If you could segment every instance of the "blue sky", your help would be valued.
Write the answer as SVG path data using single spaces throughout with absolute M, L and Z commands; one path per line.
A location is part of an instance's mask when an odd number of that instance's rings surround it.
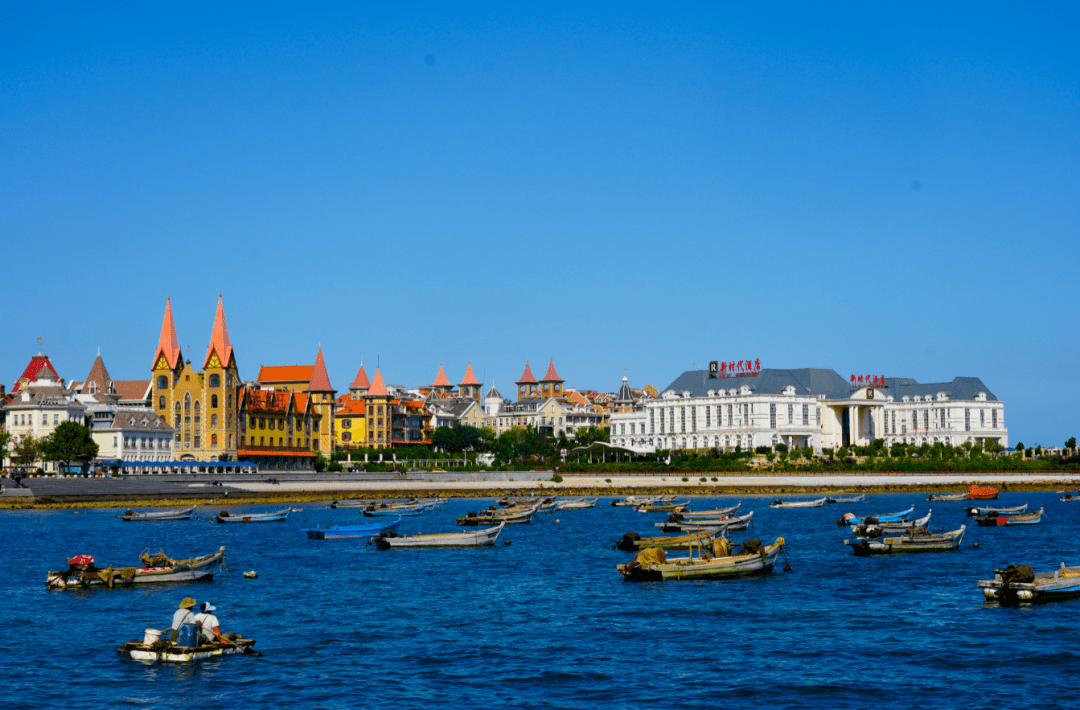
M 633 384 L 667 385 L 684 370 L 710 361 L 759 358 L 764 367 L 823 367 L 936 382 L 977 375 L 1004 401 L 1013 442 L 1056 444 L 1080 432 L 1076 415 L 1080 115 L 1076 5 L 957 4 L 808 7 L 803 4 L 475 5 L 190 4 L 186 5 L 15 3 L 0 8 L 0 232 L 8 266 L 1 291 L 0 375 L 9 387 L 36 349 L 38 335 L 63 377 L 83 378 L 99 346 L 116 379 L 148 378 L 166 297 L 171 293 L 180 341 L 198 358 L 206 351 L 218 292 L 222 294 L 243 377 L 254 378 L 260 364 L 311 363 L 321 342 L 333 384 L 343 391 L 361 363 L 381 362 L 388 381 L 413 386 L 432 382 L 441 361 L 456 382 L 471 358 L 478 376 L 508 392 L 528 358 L 539 376 L 551 356 L 569 386 L 614 390 L 625 371 Z

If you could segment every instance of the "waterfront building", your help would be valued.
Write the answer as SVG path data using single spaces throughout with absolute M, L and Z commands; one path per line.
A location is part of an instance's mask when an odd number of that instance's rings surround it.
M 258 464 L 260 471 L 311 471 L 320 448 L 319 439 L 321 412 L 313 405 L 310 393 L 248 385 L 240 391 L 240 445 L 237 453 L 240 458 Z
M 370 382 L 362 363 L 353 381 L 349 386 L 349 398 L 358 400 L 362 399 L 370 388 Z
M 313 436 L 312 449 L 317 452 L 322 451 L 328 454 L 333 451 L 335 440 L 334 425 L 335 427 L 336 392 L 331 385 L 325 365 L 320 344 L 314 365 L 274 366 L 261 366 L 256 382 L 259 386 L 285 390 L 307 394 L 318 420 L 319 429 Z
M 475 403 L 480 403 L 482 390 L 482 385 L 475 376 L 472 365 L 470 360 L 467 366 L 466 372 L 458 387 L 459 397 L 472 399 Z
M 384 382 L 381 372 L 381 368 L 378 367 L 364 398 L 366 409 L 366 440 L 364 445 L 369 448 L 382 448 L 391 446 L 392 438 L 392 397 Z
M 230 461 L 236 459 L 240 424 L 238 415 L 240 383 L 236 358 L 228 333 L 222 300 L 219 296 L 211 337 L 201 370 L 195 370 L 190 360 L 182 358 L 171 309 L 171 298 L 167 302 L 159 342 L 152 367 L 154 384 L 153 389 L 154 411 L 172 424 L 174 431 L 174 452 L 176 460 L 194 462 Z
M 14 385 L 12 393 L 3 408 L 5 424 L 12 437 L 12 441 L 9 447 L 9 466 L 11 450 L 17 442 L 24 441 L 28 436 L 38 440 L 46 438 L 63 422 L 71 421 L 90 427 L 85 403 L 79 400 L 77 393 L 60 378 L 48 357 L 39 351 L 30 362 Z M 38 460 L 28 465 L 49 472 L 57 472 L 57 464 Z
M 506 401 L 493 386 L 484 399 L 486 423 L 497 435 L 516 427 L 531 427 L 554 436 L 565 435 L 572 438 L 581 427 L 602 427 L 605 416 L 602 408 L 589 404 L 579 404 L 570 401 L 564 394 L 564 381 L 558 376 L 552 360 L 542 380 L 535 379 L 528 361 L 521 377 L 516 383 L 518 396 L 517 402 Z
M 349 395 L 342 395 L 338 400 L 335 412 L 335 450 L 346 450 L 366 446 L 366 435 L 367 431 L 366 422 L 366 403 L 364 399 L 354 399 L 351 391 Z
M 442 363 L 440 363 L 439 369 L 435 381 L 431 384 L 430 392 L 440 396 L 453 396 L 454 387 L 447 377 Z
M 978 378 L 958 377 L 947 383 L 920 384 L 909 378 L 869 377 L 846 380 L 832 369 L 806 368 L 788 370 L 764 369 L 748 374 L 726 376 L 707 371 L 686 371 L 655 399 L 642 399 L 632 409 L 611 414 L 611 443 L 639 452 L 673 449 L 751 449 L 762 446 L 812 447 L 815 451 L 836 450 L 843 446 L 866 446 L 881 438 L 886 443 L 924 444 L 997 443 L 1008 447 L 1008 433 L 1004 423 L 1003 405 Z

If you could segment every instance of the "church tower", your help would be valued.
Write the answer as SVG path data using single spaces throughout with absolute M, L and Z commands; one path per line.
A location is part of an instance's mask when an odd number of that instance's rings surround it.
M 518 401 L 529 398 L 534 398 L 538 396 L 538 383 L 531 370 L 529 362 L 527 361 L 524 371 L 520 379 L 516 383 L 518 392 L 517 397 Z
M 199 378 L 202 382 L 205 413 L 202 421 L 204 428 L 202 442 L 212 460 L 226 460 L 235 456 L 238 440 L 238 428 L 237 415 L 239 380 L 238 370 L 226 323 L 222 299 L 219 295 L 213 330 L 203 366 L 204 370 Z
M 459 395 L 464 398 L 469 398 L 479 403 L 481 398 L 481 383 L 477 380 L 470 361 L 467 367 L 465 375 L 463 379 L 459 384 Z
M 335 391 L 331 385 L 325 365 L 320 344 L 308 389 L 315 412 L 319 415 L 318 432 L 319 451 L 329 456 L 333 452 L 334 429 L 334 415 L 336 411 Z
M 541 396 L 545 398 L 562 397 L 564 380 L 559 377 L 554 367 L 553 359 L 549 362 L 549 366 L 544 376 L 540 381 Z

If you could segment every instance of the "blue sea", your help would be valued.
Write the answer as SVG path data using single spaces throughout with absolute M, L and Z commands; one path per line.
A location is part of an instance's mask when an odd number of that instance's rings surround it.
M 0 511 L 0 537 L 3 541 L 0 704 L 7 708 L 443 708 L 711 708 L 738 704 L 753 708 L 996 708 L 1037 702 L 1044 708 L 1080 707 L 1080 660 L 1076 644 L 1080 601 L 1012 608 L 985 603 L 976 582 L 1009 563 L 1032 563 L 1039 569 L 1079 562 L 1080 504 L 1060 503 L 1056 494 L 1006 494 L 997 504 L 1046 506 L 1044 522 L 1036 527 L 980 528 L 964 515 L 963 502 L 927 502 L 924 495 L 870 494 L 867 502 L 812 509 L 769 510 L 765 496 L 694 498 L 696 510 L 742 503 L 743 511 L 755 510 L 754 528 L 733 539 L 785 537 L 791 571 L 728 581 L 624 583 L 614 567 L 631 556 L 611 547 L 624 531 L 652 534 L 666 514 L 642 514 L 602 499 L 596 508 L 539 514 L 530 525 L 508 526 L 505 545 L 485 549 L 381 551 L 361 540 L 312 541 L 301 528 L 363 521 L 356 511 L 307 503 L 285 523 L 221 525 L 210 522 L 220 505 L 187 522 L 126 523 L 113 519 L 119 509 Z M 179 601 L 187 595 L 216 604 L 222 627 L 255 638 L 263 657 L 230 656 L 186 666 L 136 663 L 114 649 L 149 628 L 166 628 Z M 208 553 L 225 544 L 229 570 L 204 583 L 114 590 L 46 591 L 46 571 L 65 568 L 65 557 L 91 553 L 100 564 L 129 565 L 146 549 L 180 557 Z M 901 511 L 914 503 L 918 516 L 933 508 L 932 529 L 947 530 L 969 524 L 962 548 L 954 553 L 855 558 L 833 519 L 849 511 L 860 515 Z M 405 518 L 400 532 L 455 532 L 454 516 L 492 504 L 492 499 L 457 499 L 422 517 Z M 271 510 L 271 506 L 230 507 L 233 513 Z

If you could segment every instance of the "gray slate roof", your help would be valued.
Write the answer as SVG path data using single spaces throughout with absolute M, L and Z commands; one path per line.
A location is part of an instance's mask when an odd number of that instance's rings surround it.
M 788 385 L 795 386 L 796 395 L 824 395 L 826 399 L 847 399 L 853 390 L 850 382 L 830 368 L 802 368 L 797 369 L 763 369 L 759 374 L 729 377 L 710 377 L 707 370 L 686 371 L 662 391 L 671 390 L 679 394 L 688 390 L 693 397 L 705 397 L 708 390 L 738 390 L 745 384 L 756 394 L 781 394 Z M 940 392 L 945 392 L 951 400 L 973 400 L 978 392 L 986 392 L 988 401 L 997 401 L 996 396 L 976 377 L 957 377 L 950 383 L 937 383 L 921 384 L 910 378 L 885 378 L 884 396 L 893 396 L 895 401 L 901 401 L 902 396 L 933 396 Z

